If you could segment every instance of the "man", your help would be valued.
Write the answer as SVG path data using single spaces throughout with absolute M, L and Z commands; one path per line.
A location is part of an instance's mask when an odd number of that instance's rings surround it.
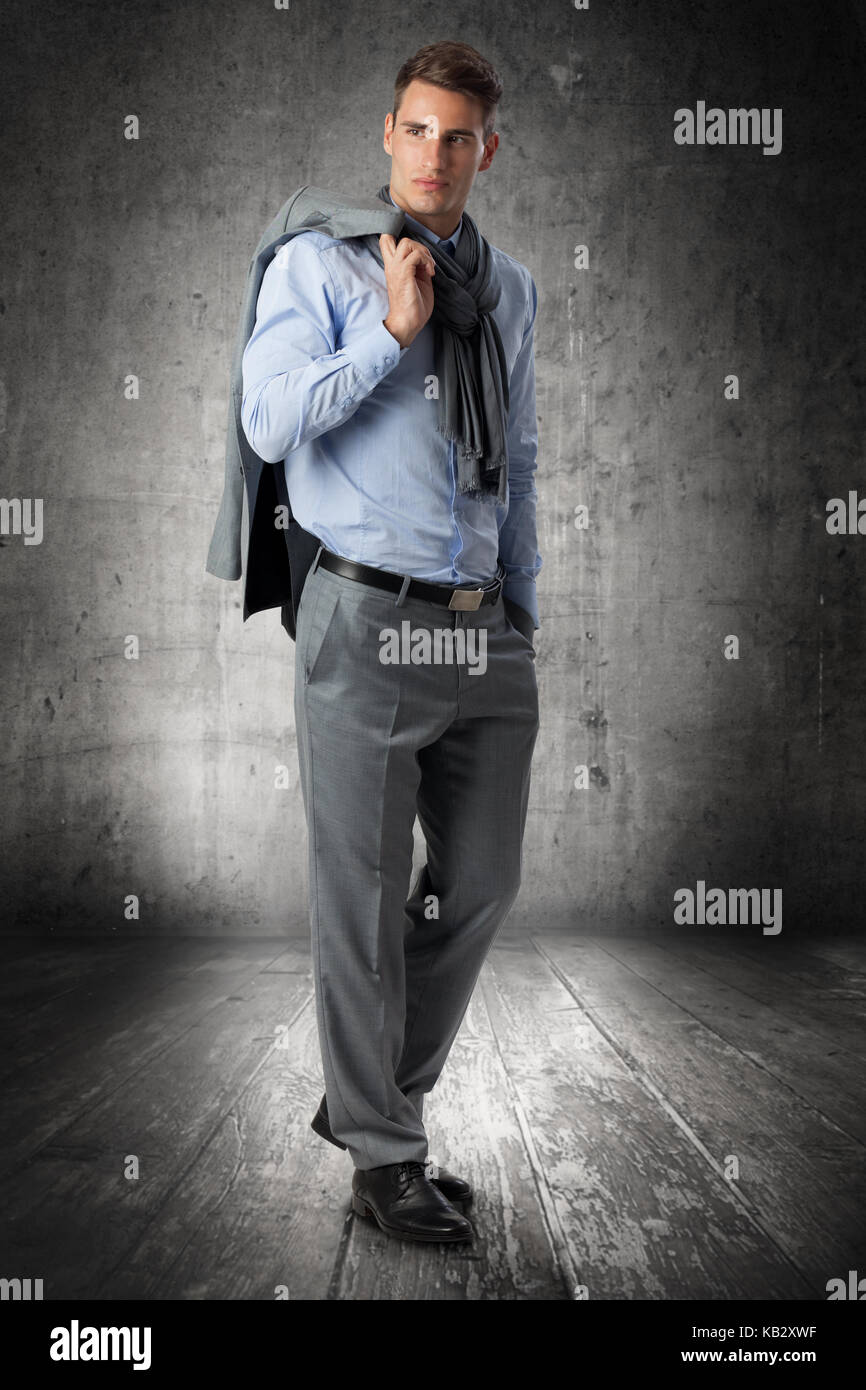
M 312 1124 L 316 1132 L 349 1152 L 354 1164 L 353 1207 L 394 1237 L 435 1241 L 472 1239 L 472 1226 L 456 1205 L 472 1198 L 469 1184 L 442 1169 L 428 1176 L 423 1100 L 441 1073 L 490 945 L 516 897 L 538 711 L 532 632 L 537 623 L 536 434 L 533 328 L 538 299 L 527 268 L 485 241 L 464 209 L 476 175 L 490 167 L 500 139 L 493 128 L 502 86 L 493 68 L 469 45 L 445 41 L 423 48 L 401 68 L 383 136 L 392 174 L 379 196 L 405 214 L 401 237 L 341 238 L 305 229 L 282 247 L 263 275 L 253 333 L 243 355 L 243 432 L 257 455 L 284 470 L 293 515 L 322 544 L 305 581 L 297 614 L 295 711 L 301 782 L 308 827 L 311 924 L 317 1016 L 327 1094 Z M 409 899 L 415 814 L 427 840 L 427 862 Z

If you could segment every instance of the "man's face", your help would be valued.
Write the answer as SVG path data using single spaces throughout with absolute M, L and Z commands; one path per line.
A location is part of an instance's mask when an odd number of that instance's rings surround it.
M 480 100 L 416 79 L 406 88 L 394 123 L 391 112 L 385 118 L 384 148 L 392 158 L 390 193 L 396 204 L 441 237 L 446 237 L 456 229 L 476 174 L 489 167 L 498 144 L 499 136 L 494 132 L 485 144 L 483 133 L 483 109 Z

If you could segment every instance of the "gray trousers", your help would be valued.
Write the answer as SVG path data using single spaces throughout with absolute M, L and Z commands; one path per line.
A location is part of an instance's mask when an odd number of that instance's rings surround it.
M 404 598 L 314 566 L 307 577 L 298 612 L 295 663 L 295 714 L 301 783 L 308 828 L 311 937 L 317 1018 L 330 1127 L 347 1146 L 356 1168 L 367 1169 L 428 1156 L 422 1101 L 441 1073 L 491 943 L 518 894 L 532 755 L 539 725 L 534 647 L 508 621 L 502 598 L 473 612 L 459 612 L 416 598 Z M 429 640 L 435 658 L 435 630 L 465 630 L 466 660 L 446 660 L 447 638 L 437 661 L 384 663 L 384 630 L 400 635 L 403 658 Z M 410 894 L 416 813 L 426 840 L 427 862 Z

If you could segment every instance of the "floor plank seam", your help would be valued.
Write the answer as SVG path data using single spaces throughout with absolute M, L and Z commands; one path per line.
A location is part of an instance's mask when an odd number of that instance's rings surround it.
M 805 1097 L 788 1081 L 769 1066 L 752 1054 L 741 1051 L 741 1055 L 753 1066 L 784 1088 L 801 1103 L 806 1105 L 828 1125 L 851 1142 L 863 1148 L 863 1141 L 856 1135 L 851 1133 L 825 1112 L 812 1100 Z M 622 966 L 651 988 L 655 989 L 660 996 L 680 1009 L 690 1018 L 728 1047 L 736 1046 L 712 1025 L 700 1018 L 679 1000 L 665 992 L 660 986 L 648 980 L 628 963 L 612 955 L 604 946 L 600 947 Z M 717 978 L 697 964 L 692 967 L 700 970 L 712 980 Z M 742 989 L 737 989 L 744 998 L 754 999 Z M 763 1008 L 775 1008 L 758 1000 L 754 1000 Z M 821 1041 L 819 1034 L 813 1034 L 817 1041 Z M 858 1054 L 849 1053 L 853 1057 Z
M 668 1100 L 644 1070 L 626 1054 L 593 1009 L 582 1001 L 566 975 L 548 955 L 539 941 L 533 935 L 530 939 L 533 946 L 560 982 L 575 1000 L 586 1016 L 612 1049 L 637 1083 L 658 1103 L 721 1182 L 725 1191 L 744 1216 L 766 1242 L 770 1244 L 780 1258 L 797 1277 L 811 1287 L 808 1278 L 764 1224 L 752 1202 L 725 1178 L 723 1168 L 706 1147 L 681 1113 Z M 823 1291 L 816 1291 L 816 1296 L 822 1296 Z
M 203 1137 L 194 1153 L 174 1182 L 167 1190 L 161 1203 L 151 1214 L 133 1242 L 125 1248 L 122 1255 L 100 1281 L 98 1288 L 100 1292 L 114 1275 L 142 1244 L 153 1226 L 197 1165 L 227 1119 L 232 1118 L 235 1107 L 272 1056 L 278 1049 L 278 1040 L 275 1039 Z M 296 1012 L 289 1025 L 289 1031 L 310 1005 L 312 996 L 308 996 Z M 210 1207 L 201 1217 L 193 1230 L 188 1233 L 185 1245 L 187 1245 L 211 1214 Z
M 488 998 L 488 988 L 482 976 L 480 986 L 491 1027 L 492 1039 L 502 1066 L 508 1092 L 516 1117 L 538 1196 L 543 1224 L 554 1263 L 568 1299 L 573 1301 L 581 1281 L 574 1261 L 569 1243 L 561 1224 L 542 1164 L 538 1155 L 527 1116 L 501 1047 Z
M 57 1142 L 60 1137 L 116 1094 L 129 1085 L 140 1071 L 160 1058 L 227 1001 L 227 995 L 214 1001 L 213 1005 L 179 1032 L 173 1035 L 161 1046 L 155 1045 L 154 1050 L 145 1053 L 138 1058 L 135 1068 L 126 1072 L 116 1084 L 95 1094 L 65 1125 L 55 1130 L 36 1146 L 7 1165 L 0 1161 L 0 1179 L 8 1178 L 37 1159 L 44 1150 Z M 232 989 L 243 988 L 261 973 L 256 966 L 249 975 L 232 985 Z M 34 1061 L 33 1066 L 44 1060 L 44 1056 Z
M 762 1007 L 775 1009 L 781 1018 L 800 1025 L 801 1021 L 796 1012 L 796 1003 L 784 1005 L 778 1001 L 769 1003 L 758 995 L 750 993 L 748 989 L 741 985 L 734 986 L 728 985 L 723 975 L 715 972 L 712 967 L 716 961 L 701 964 L 691 959 L 688 955 L 682 956 L 673 948 L 673 944 L 659 941 L 659 946 L 681 962 L 701 971 L 712 980 L 725 987 L 735 989 L 745 998 Z M 754 968 L 756 961 L 745 951 L 740 949 L 739 954 L 743 963 Z M 809 1021 L 808 1028 L 818 1040 L 822 1040 L 823 1032 L 817 1031 L 814 1021 Z M 834 1020 L 832 1016 L 822 1023 L 821 1027 L 832 1031 Z M 718 963 L 723 966 L 726 960 L 731 958 L 732 952 L 720 954 Z M 769 978 L 774 979 L 779 978 L 772 972 Z M 761 987 L 759 979 L 755 984 L 756 989 Z M 794 976 L 786 975 L 790 981 Z
M 353 1212 L 350 1208 L 346 1214 L 340 1236 L 332 1270 L 325 1296 L 325 1301 L 342 1301 L 342 1285 L 344 1268 L 355 1223 L 355 1217 Z

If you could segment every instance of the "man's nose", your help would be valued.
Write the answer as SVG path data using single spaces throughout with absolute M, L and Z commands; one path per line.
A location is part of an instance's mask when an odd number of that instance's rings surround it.
M 422 164 L 426 167 L 430 166 L 439 167 L 443 161 L 444 152 L 447 148 L 440 137 L 431 135 L 428 131 L 423 143 Z

